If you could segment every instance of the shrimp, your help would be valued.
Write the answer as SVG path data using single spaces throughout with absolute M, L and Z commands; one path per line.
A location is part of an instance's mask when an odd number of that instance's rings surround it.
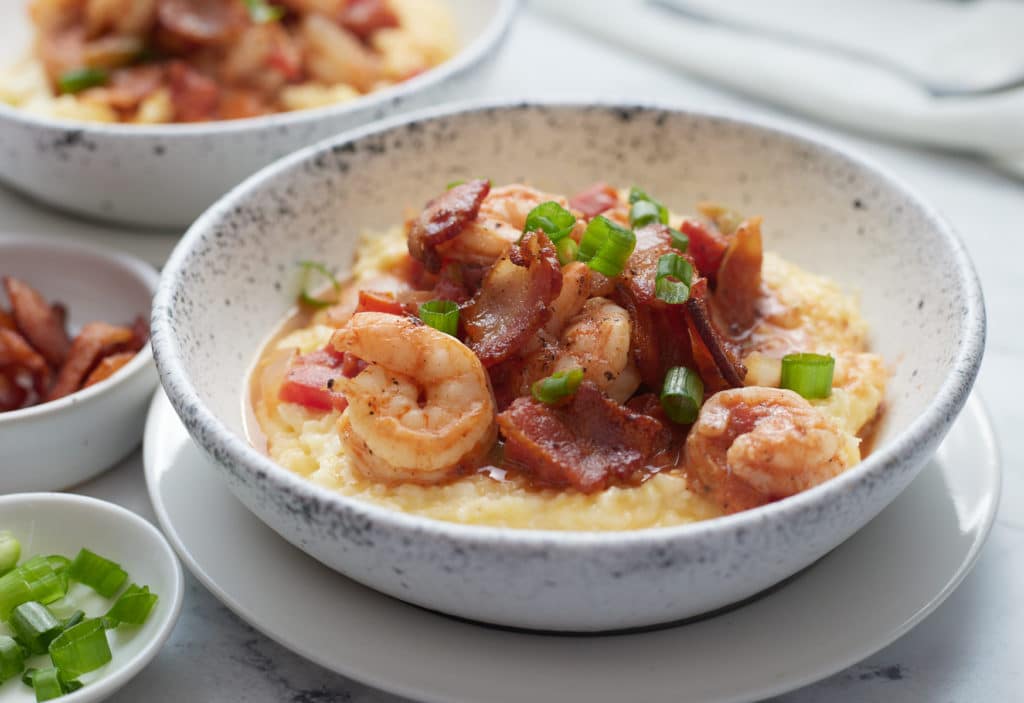
M 551 195 L 521 184 L 514 184 L 492 189 L 480 206 L 478 215 L 454 238 L 436 247 L 444 258 L 465 263 L 489 266 L 503 256 L 510 246 L 521 237 L 529 211 L 542 203 L 552 200 L 567 208 L 568 204 L 564 197 Z
M 843 431 L 802 397 L 790 390 L 758 387 L 746 387 L 723 391 L 712 396 L 704 405 L 687 439 L 685 450 L 686 469 L 704 490 L 731 512 L 745 509 L 806 490 L 839 474 L 857 460 L 857 440 Z
M 410 319 L 384 313 L 365 312 L 355 314 L 345 326 L 334 333 L 331 343 L 337 351 L 351 354 L 366 362 L 365 368 L 352 378 L 340 377 L 334 383 L 350 403 L 339 421 L 342 441 L 352 455 L 355 467 L 371 480 L 431 484 L 456 476 L 468 469 L 492 447 L 497 437 L 494 396 L 480 360 L 456 338 Z
M 570 320 L 561 336 L 561 352 L 554 369 L 558 371 L 578 366 L 583 368 L 585 378 L 592 381 L 609 396 L 621 403 L 628 399 L 640 385 L 640 376 L 630 353 L 631 324 L 628 312 L 606 298 L 597 297 L 587 300 L 578 314 Z

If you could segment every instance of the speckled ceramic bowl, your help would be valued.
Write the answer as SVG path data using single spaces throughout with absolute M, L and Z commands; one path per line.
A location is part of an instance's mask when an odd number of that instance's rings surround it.
M 233 491 L 252 511 L 293 544 L 337 570 L 384 593 L 442 612 L 509 626 L 557 630 L 596 631 L 664 623 L 704 613 L 747 598 L 808 566 L 859 529 L 906 487 L 949 429 L 972 387 L 984 347 L 985 317 L 979 282 L 961 244 L 940 217 L 894 177 L 835 147 L 777 128 L 726 117 L 651 107 L 552 105 L 478 105 L 456 111 L 426 113 L 343 136 L 275 163 L 239 186 L 201 217 L 182 240 L 166 267 L 153 311 L 154 349 L 164 388 L 192 436 L 214 460 Z M 710 197 L 764 215 L 769 248 L 860 293 L 873 333 L 873 347 L 895 366 L 876 449 L 865 462 L 815 489 L 752 511 L 687 526 L 615 533 L 573 533 L 470 527 L 401 514 L 334 494 L 275 465 L 245 440 L 241 407 L 247 372 L 261 344 L 293 303 L 287 290 L 294 260 L 351 261 L 357 232 L 394 223 L 405 206 L 419 207 L 447 181 L 483 174 L 497 183 L 525 180 L 550 191 L 571 192 L 596 180 L 641 184 L 678 209 Z
M 163 227 L 185 227 L 221 195 L 257 169 L 294 150 L 340 132 L 413 107 L 423 107 L 469 93 L 477 82 L 486 80 L 487 70 L 513 18 L 519 0 L 444 0 L 452 7 L 463 48 L 451 60 L 413 79 L 346 104 L 249 119 L 181 125 L 109 125 L 42 118 L 0 103 L 0 181 L 45 203 L 82 215 L 124 223 Z M 5 67 L 24 56 L 33 36 L 25 15 L 26 0 L 0 0 L 0 67 Z

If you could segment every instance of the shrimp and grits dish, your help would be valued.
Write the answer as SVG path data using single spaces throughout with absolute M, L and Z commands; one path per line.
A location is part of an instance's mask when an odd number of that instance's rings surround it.
M 152 124 L 236 119 L 343 103 L 416 76 L 450 58 L 458 48 L 454 20 L 443 0 L 30 0 L 28 9 L 37 34 L 30 57 L 0 72 L 0 101 L 39 115 L 84 121 Z
M 306 280 L 298 308 L 260 352 L 247 391 L 249 439 L 278 463 L 316 483 L 352 497 L 404 512 L 456 523 L 561 530 L 626 530 L 682 524 L 754 508 L 808 489 L 857 465 L 884 403 L 888 370 L 882 358 L 868 351 L 868 330 L 856 300 L 831 282 L 764 250 L 761 218 L 702 203 L 696 216 L 679 216 L 639 186 L 621 190 L 601 182 L 568 197 L 517 184 L 496 186 L 479 179 L 451 184 L 399 227 L 363 236 L 350 279 L 342 283 L 323 262 L 301 262 Z

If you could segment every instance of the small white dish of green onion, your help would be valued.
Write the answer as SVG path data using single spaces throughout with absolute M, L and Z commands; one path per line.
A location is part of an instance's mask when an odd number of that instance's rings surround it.
M 183 576 L 179 562 L 162 534 L 143 518 L 119 506 L 84 496 L 57 493 L 13 494 L 0 497 L 0 703 L 58 700 L 73 703 L 103 700 L 123 685 L 153 658 L 168 637 L 180 613 L 183 594 Z

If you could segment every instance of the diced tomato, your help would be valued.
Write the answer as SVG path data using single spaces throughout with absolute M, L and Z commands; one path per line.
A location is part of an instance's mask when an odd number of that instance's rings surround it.
M 714 281 L 728 244 L 726 238 L 718 232 L 714 232 L 698 221 L 690 219 L 684 219 L 679 228 L 689 239 L 688 252 L 693 258 L 701 274 Z
M 343 375 L 353 375 L 359 371 L 354 367 L 361 362 L 355 358 L 349 359 L 348 355 L 338 354 L 332 348 L 328 348 L 296 357 L 289 366 L 279 392 L 279 397 L 282 401 L 300 404 L 310 408 L 328 411 L 334 409 L 341 411 L 347 407 L 347 401 L 342 393 L 333 389 L 335 379 Z
M 376 312 L 397 315 L 405 315 L 406 309 L 404 305 L 395 299 L 394 295 L 389 292 L 381 292 L 361 290 L 355 312 Z
M 581 212 L 588 218 L 592 218 L 614 207 L 618 202 L 618 194 L 615 188 L 603 182 L 598 182 L 573 196 L 569 200 L 570 207 Z

